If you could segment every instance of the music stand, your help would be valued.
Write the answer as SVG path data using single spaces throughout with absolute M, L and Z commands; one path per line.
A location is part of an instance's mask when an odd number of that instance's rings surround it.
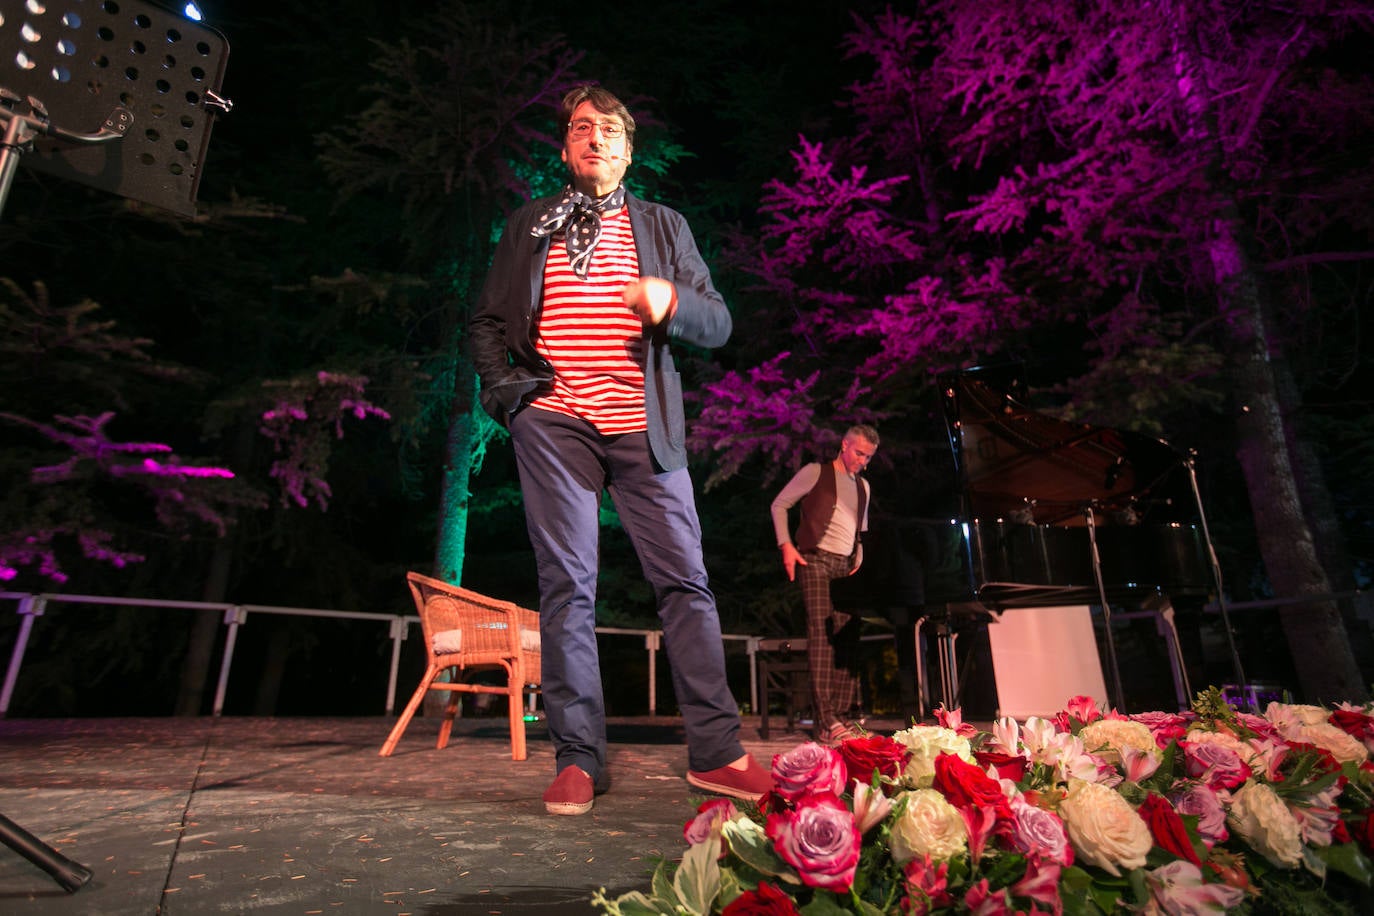
M 195 199 L 216 111 L 228 112 L 233 104 L 219 95 L 229 48 L 223 34 L 142 0 L 51 0 L 40 5 L 19 0 L 0 0 L 0 121 L 6 122 L 5 138 L 0 145 L 0 211 L 4 205 L 20 154 L 29 167 L 186 216 L 195 215 Z
M 219 94 L 228 52 L 227 40 L 214 30 L 141 0 L 50 0 L 46 3 L 0 0 L 0 121 L 4 126 L 0 149 L 0 213 L 3 208 L 21 157 L 30 167 L 186 216 L 195 215 L 195 200 L 215 110 L 228 112 L 233 105 Z M 93 871 L 58 852 L 0 814 L 0 840 L 51 875 L 69 893 L 89 882 Z

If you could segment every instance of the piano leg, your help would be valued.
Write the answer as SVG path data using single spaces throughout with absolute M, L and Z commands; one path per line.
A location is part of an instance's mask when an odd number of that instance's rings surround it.
M 1156 617 L 1156 625 L 1161 637 L 1165 639 L 1170 649 L 1170 661 L 1179 711 L 1189 708 L 1192 694 L 1181 644 L 1176 622 L 1175 609 L 1167 596 L 1160 595 L 1145 601 L 1145 607 L 1153 611 Z
M 925 663 L 923 629 L 929 618 L 924 615 L 915 621 L 913 635 L 914 641 L 918 704 L 918 720 L 924 721 L 930 701 L 930 687 L 928 681 Z
M 918 618 L 915 627 L 917 675 L 921 699 L 920 716 L 924 720 L 928 709 L 932 716 L 937 706 L 930 686 L 922 649 L 922 638 L 925 625 L 930 624 L 934 631 L 938 673 L 940 684 L 940 705 L 949 710 L 959 706 L 959 690 L 955 644 L 958 636 L 950 625 L 948 614 Z
M 977 603 L 948 604 L 945 614 L 936 619 L 936 646 L 943 706 L 947 709 L 959 708 L 962 704 L 956 648 L 958 634 L 952 624 L 955 614 L 961 614 L 966 621 L 996 615 Z
M 1126 620 L 1138 618 L 1147 614 L 1154 618 L 1158 634 L 1166 643 L 1178 710 L 1189 709 L 1192 693 L 1177 625 L 1175 610 L 1167 595 L 1159 594 L 1148 598 L 1140 604 L 1141 611 L 1118 615 L 1119 619 Z

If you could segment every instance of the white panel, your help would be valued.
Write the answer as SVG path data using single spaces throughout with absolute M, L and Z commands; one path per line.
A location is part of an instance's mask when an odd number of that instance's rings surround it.
M 1107 694 L 1089 606 L 1007 609 L 988 629 L 1000 715 L 1021 719 L 1031 716 L 1049 717 L 1063 709 L 1070 697 L 1091 696 L 1102 710 L 1107 708 Z

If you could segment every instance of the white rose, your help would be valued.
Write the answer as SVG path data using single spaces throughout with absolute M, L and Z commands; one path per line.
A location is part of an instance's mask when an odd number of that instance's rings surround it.
M 1232 830 L 1273 864 L 1286 868 L 1296 867 L 1303 859 L 1300 827 L 1285 804 L 1268 785 L 1251 780 L 1234 793 L 1227 820 Z
M 975 762 L 969 740 L 950 729 L 937 726 L 922 726 L 918 725 L 895 733 L 892 738 L 910 750 L 910 757 L 903 774 L 904 780 L 918 788 L 928 788 L 933 784 L 935 759 L 941 753 L 952 753 L 969 763 Z
M 1327 751 L 1340 763 L 1363 763 L 1369 756 L 1362 742 L 1329 722 L 1302 725 L 1293 735 L 1284 734 L 1290 740 L 1314 745 Z
M 1101 719 L 1084 727 L 1078 735 L 1087 750 L 1114 764 L 1122 763 L 1122 750 L 1130 746 L 1143 753 L 1157 756 L 1160 751 L 1148 727 L 1141 723 L 1127 720 Z
M 1271 702 L 1266 708 L 1264 716 L 1271 722 L 1277 724 L 1286 721 L 1294 721 L 1306 725 L 1315 724 L 1327 721 L 1330 715 L 1329 711 L 1319 706 L 1299 704 L 1285 704 L 1277 702 Z
M 1065 824 L 1073 848 L 1084 861 L 1100 867 L 1115 876 L 1144 865 L 1153 842 L 1148 826 L 1131 805 L 1118 793 L 1105 785 L 1074 780 L 1070 783 L 1069 793 L 1061 803 L 1059 812 Z
M 938 790 L 930 789 L 919 789 L 900 794 L 898 801 L 905 800 L 905 807 L 892 824 L 890 839 L 893 860 L 902 866 L 919 857 L 929 856 L 934 860 L 947 860 L 967 850 L 967 828 L 963 818 Z

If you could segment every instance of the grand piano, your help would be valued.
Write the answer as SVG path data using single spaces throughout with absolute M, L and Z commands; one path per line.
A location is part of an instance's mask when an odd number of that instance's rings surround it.
M 1018 609 L 1089 605 L 1097 610 L 1110 702 L 1124 711 L 1111 616 L 1154 615 L 1167 646 L 1176 701 L 1184 708 L 1192 696 L 1175 619 L 1174 602 L 1194 598 L 1199 605 L 1214 588 L 1214 569 L 1190 460 L 1166 442 L 1129 431 L 1065 421 L 1026 407 L 1016 378 L 974 369 L 941 379 L 941 394 L 959 494 L 959 517 L 947 519 L 898 519 L 873 530 L 872 568 L 835 585 L 837 607 L 921 605 L 913 625 L 935 631 L 942 697 L 947 705 L 956 705 L 960 692 L 954 643 L 957 633 Z M 924 683 L 922 652 L 914 659 Z

